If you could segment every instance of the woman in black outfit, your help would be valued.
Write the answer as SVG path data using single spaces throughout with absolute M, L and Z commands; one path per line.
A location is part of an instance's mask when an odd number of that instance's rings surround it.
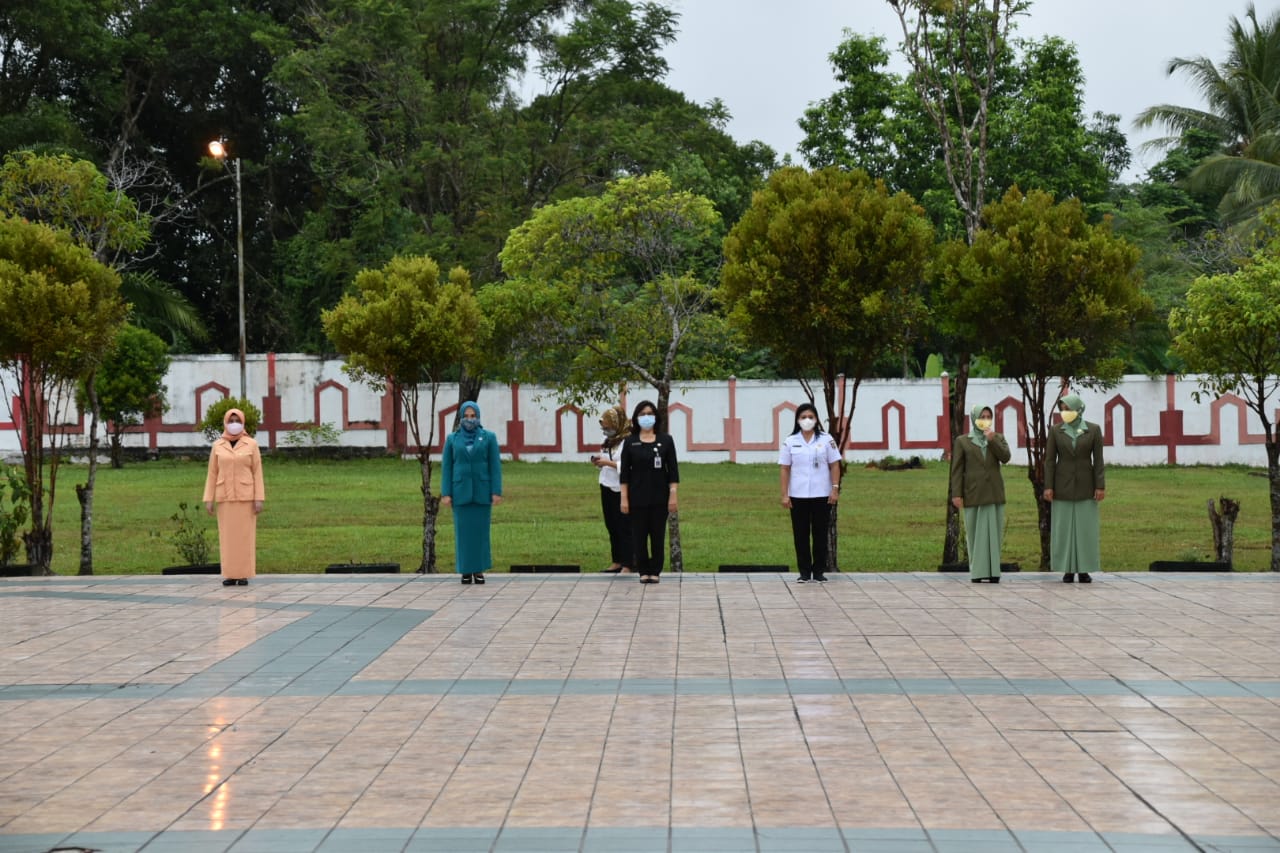
M 679 475 L 674 443 L 669 435 L 656 433 L 656 406 L 645 399 L 633 409 L 632 432 L 623 445 L 619 465 L 621 512 L 629 517 L 640 583 L 658 583 L 664 560 L 665 530 L 668 514 L 678 510 L 677 494 Z

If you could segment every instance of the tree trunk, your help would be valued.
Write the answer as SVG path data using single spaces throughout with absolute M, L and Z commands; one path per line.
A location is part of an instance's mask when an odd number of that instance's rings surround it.
M 1043 473 L 1041 473 L 1038 482 L 1035 476 L 1031 477 L 1037 510 L 1037 520 L 1040 544 L 1040 571 L 1047 571 L 1051 570 L 1051 557 L 1050 553 L 1051 535 L 1051 504 L 1044 500 L 1043 494 L 1044 490 Z
M 679 512 L 669 514 L 668 521 L 668 531 L 670 539 L 669 558 L 672 572 L 684 572 L 682 549 L 682 543 L 680 535 L 679 518 Z
M 1280 572 L 1280 437 L 1267 442 L 1266 447 L 1268 458 L 1268 471 L 1272 537 L 1271 542 L 1271 554 L 1270 569 L 1274 572 Z
M 467 401 L 477 402 L 483 383 L 483 377 L 475 376 L 464 372 L 458 382 L 458 409 L 455 415 L 455 421 L 461 417 L 461 405 Z
M 110 461 L 112 469 L 120 469 L 123 467 L 122 444 L 122 432 L 118 427 L 110 432 Z
M 1207 502 L 1208 512 L 1211 524 L 1213 536 L 1215 560 L 1229 564 L 1233 563 L 1234 535 L 1234 527 L 1240 508 L 1239 502 L 1223 496 L 1219 500 L 1220 509 L 1216 509 L 1212 498 Z
M 827 534 L 828 542 L 828 549 L 826 571 L 839 572 L 838 545 L 838 513 L 839 503 L 829 505 L 830 514 Z
M 440 498 L 432 494 L 431 485 L 431 468 L 428 454 L 422 454 L 420 458 L 422 481 L 421 486 L 424 502 L 422 546 L 422 562 L 417 570 L 419 574 L 436 574 L 436 546 L 437 522 L 440 505 Z
M 33 528 L 22 535 L 28 562 L 32 567 L 33 573 L 40 576 L 52 576 L 51 564 L 53 552 L 53 541 L 51 529 L 44 523 L 34 521 L 35 517 L 33 513 Z
M 93 503 L 97 469 L 99 406 L 96 390 L 96 374 L 90 374 L 85 385 L 91 415 L 88 451 L 89 455 L 87 481 L 84 485 L 76 484 L 75 490 L 81 509 L 81 531 L 79 575 L 93 575 L 92 537 L 93 533 Z
M 966 414 L 967 385 L 970 372 L 970 353 L 965 351 L 960 354 L 960 364 L 958 372 L 951 386 L 948 402 L 951 438 L 952 442 L 964 432 L 964 421 Z M 961 541 L 960 520 L 960 511 L 952 503 L 953 496 L 950 490 L 950 478 L 948 477 L 943 558 L 943 564 L 954 564 L 960 562 L 960 545 Z M 944 458 L 950 460 L 950 452 Z
M 682 545 L 679 523 L 679 512 L 669 514 L 668 521 L 669 551 L 669 563 L 673 572 L 684 572 Z M 656 388 L 658 395 L 656 403 L 657 413 L 657 422 L 655 429 L 659 432 L 669 432 L 668 406 L 670 395 L 670 384 L 657 384 Z

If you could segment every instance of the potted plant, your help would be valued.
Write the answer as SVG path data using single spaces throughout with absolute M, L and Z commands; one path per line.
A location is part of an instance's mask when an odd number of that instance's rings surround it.
M 207 529 L 198 521 L 198 512 L 193 515 L 189 510 L 188 503 L 179 501 L 179 510 L 170 517 L 175 526 L 173 531 L 167 538 L 177 554 L 181 564 L 162 568 L 162 575 L 186 574 L 221 574 L 220 563 L 210 562 L 211 548 L 207 536 Z M 157 532 L 153 536 L 161 536 Z
M 31 565 L 14 563 L 22 547 L 22 542 L 19 532 L 29 520 L 29 504 L 30 492 L 23 474 L 16 466 L 5 465 L 0 471 L 0 577 L 30 576 L 32 572 Z

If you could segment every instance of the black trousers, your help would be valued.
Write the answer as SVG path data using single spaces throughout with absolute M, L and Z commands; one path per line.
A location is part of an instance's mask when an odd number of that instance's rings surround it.
M 803 577 L 826 573 L 828 559 L 828 532 L 830 516 L 830 506 L 826 497 L 808 498 L 791 497 L 791 516 L 794 544 L 799 574 Z
M 635 564 L 635 558 L 630 527 L 627 518 L 621 511 L 621 494 L 601 484 L 600 488 L 603 516 L 610 540 L 611 562 L 631 569 Z
M 665 534 L 668 515 L 667 506 L 663 504 L 648 506 L 630 505 L 628 519 L 636 557 L 635 570 L 642 575 L 659 575 L 662 571 L 664 562 Z

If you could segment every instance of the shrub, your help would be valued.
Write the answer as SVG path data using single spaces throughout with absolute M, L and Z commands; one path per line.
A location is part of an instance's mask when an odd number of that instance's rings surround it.
M 22 545 L 19 532 L 26 524 L 29 519 L 29 506 L 30 492 L 23 473 L 16 466 L 5 466 L 0 469 L 0 565 L 8 565 L 13 561 Z M 6 507 L 6 490 L 8 494 Z
M 240 409 L 245 415 L 245 433 L 251 436 L 255 435 L 261 419 L 261 411 L 247 399 L 225 398 L 211 405 L 201 421 L 197 426 L 197 430 L 202 431 L 209 442 L 213 442 L 223 433 L 223 418 L 228 410 L 233 408 Z

